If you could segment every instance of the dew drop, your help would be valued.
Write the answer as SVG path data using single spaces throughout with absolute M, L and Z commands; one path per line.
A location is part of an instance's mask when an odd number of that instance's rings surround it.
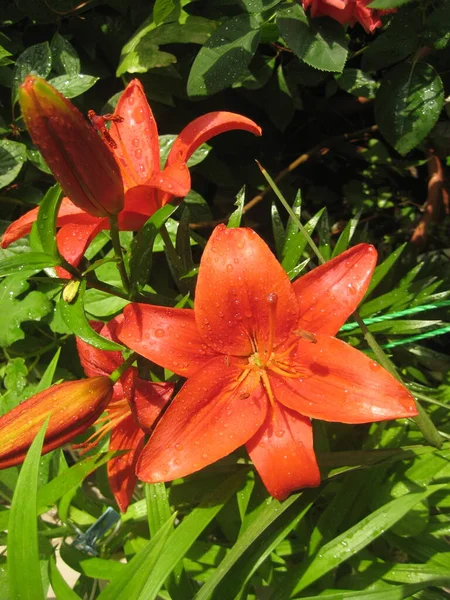
M 165 331 L 163 329 L 159 328 L 160 329 L 156 329 L 154 333 L 155 337 L 161 338 L 164 337 L 165 333 Z

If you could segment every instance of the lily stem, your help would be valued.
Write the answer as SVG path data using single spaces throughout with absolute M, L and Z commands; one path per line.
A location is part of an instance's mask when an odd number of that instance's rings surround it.
M 117 215 L 112 215 L 109 217 L 111 238 L 114 252 L 118 260 L 118 264 L 117 265 L 123 286 L 128 296 L 130 288 L 130 284 L 128 276 L 125 265 L 124 258 L 120 241 L 118 221 Z
M 116 383 L 126 370 L 136 361 L 138 357 L 138 353 L 132 353 L 118 368 L 109 375 L 109 377 L 113 383 Z
M 363 320 L 356 310 L 352 315 L 362 332 L 365 340 L 380 364 L 403 385 L 406 387 L 404 382 L 398 373 L 395 366 L 377 342 L 375 338 L 368 329 Z M 298 218 L 295 214 L 272 178 L 257 160 L 256 161 L 263 175 L 276 195 L 300 230 L 321 264 L 326 262 L 319 249 Z M 440 432 L 436 428 L 428 414 L 420 404 L 417 398 L 414 398 L 419 415 L 413 419 L 427 441 L 433 446 L 440 448 L 443 442 Z
M 176 251 L 169 234 L 164 224 L 160 229 L 159 232 L 163 241 L 168 255 L 170 259 L 178 274 L 178 279 L 182 275 L 184 271 L 182 263 Z

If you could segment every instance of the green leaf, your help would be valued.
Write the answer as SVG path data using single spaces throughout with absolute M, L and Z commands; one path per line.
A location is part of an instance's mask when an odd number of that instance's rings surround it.
M 283 0 L 240 0 L 247 12 L 252 13 L 260 13 L 273 7 L 280 3 Z
M 68 40 L 57 32 L 53 37 L 50 46 L 52 54 L 52 69 L 59 75 L 77 76 L 80 72 L 80 60 L 77 53 Z
M 359 221 L 362 211 L 359 211 L 353 218 L 349 220 L 346 226 L 342 232 L 333 250 L 332 254 L 332 258 L 340 254 L 348 249 L 349 245 Z
M 358 523 L 322 547 L 319 553 L 306 562 L 297 572 L 287 575 L 284 581 L 278 588 L 274 595 L 273 600 L 286 600 L 292 597 L 319 579 L 355 554 L 366 546 L 401 519 L 416 504 L 435 492 L 441 486 L 431 486 L 427 491 L 409 494 L 389 502 L 363 519 Z
M 413 54 L 419 46 L 423 27 L 421 11 L 418 11 L 416 5 L 402 10 L 394 16 L 388 28 L 382 33 L 375 40 L 371 41 L 363 55 L 361 66 L 363 71 L 377 71 L 395 64 Z
M 226 504 L 241 486 L 246 476 L 246 470 L 241 470 L 227 479 L 215 489 L 207 493 L 202 499 L 198 507 L 193 509 L 190 513 L 175 530 L 167 541 L 158 561 L 152 570 L 147 570 L 148 578 L 140 596 L 140 600 L 154 600 L 167 577 L 183 557 L 201 533 Z M 130 596 L 123 596 L 116 600 L 130 600 Z
M 156 0 L 153 9 L 153 19 L 156 25 L 163 23 L 171 14 L 175 12 L 178 4 L 177 0 Z
M 52 359 L 48 365 L 37 386 L 35 393 L 40 393 L 48 388 L 52 385 L 54 376 L 57 366 L 61 351 L 61 348 L 58 348 L 55 354 Z
M 271 206 L 271 210 L 272 230 L 275 243 L 276 253 L 277 257 L 281 260 L 282 256 L 285 238 L 285 232 L 283 224 L 280 217 L 276 203 L 272 202 Z
M 0 277 L 3 277 L 19 273 L 22 275 L 35 273 L 45 268 L 54 266 L 59 264 L 59 260 L 52 256 L 43 252 L 23 252 L 0 261 Z
M 54 258 L 59 261 L 60 257 L 56 240 L 56 225 L 57 217 L 62 198 L 62 191 L 58 184 L 48 190 L 39 208 L 36 226 L 41 243 L 43 251 Z
M 99 77 L 78 73 L 73 75 L 63 75 L 50 79 L 48 82 L 67 98 L 73 98 L 82 94 L 91 88 L 99 79 Z
M 295 503 L 297 503 L 297 508 L 294 514 L 290 510 L 290 520 L 293 526 L 298 519 L 299 515 L 303 516 L 312 506 L 315 499 L 317 498 L 318 491 L 307 494 L 305 500 L 302 494 L 293 494 L 288 499 L 281 503 L 273 499 L 263 507 L 263 510 L 258 513 L 258 517 L 253 520 L 239 537 L 236 543 L 219 566 L 211 577 L 207 581 L 195 597 L 195 600 L 207 600 L 230 570 L 250 547 L 255 543 L 261 544 L 260 538 L 267 530 L 272 525 Z M 290 528 L 288 523 L 285 535 L 289 534 Z M 226 598 L 235 598 L 235 593 Z M 231 577 L 230 585 L 233 585 L 233 577 Z M 274 535 L 277 540 L 279 532 Z M 300 499 L 300 503 L 296 502 Z
M 144 548 L 134 556 L 118 576 L 112 579 L 111 583 L 104 589 L 98 597 L 98 600 L 137 600 L 140 596 L 141 591 L 144 586 L 149 573 L 153 570 L 166 545 L 172 531 L 175 515 L 173 515 L 158 531 Z
M 444 101 L 443 83 L 431 65 L 421 62 L 416 64 L 403 63 L 395 67 L 387 73 L 383 79 L 375 101 L 375 112 L 376 120 L 382 134 L 401 155 L 405 155 L 420 143 L 424 137 L 428 134 L 438 120 Z
M 140 292 L 147 283 L 151 268 L 153 255 L 153 245 L 159 230 L 167 220 L 175 211 L 177 207 L 171 204 L 167 204 L 151 216 L 133 239 L 130 250 L 130 282 L 133 289 Z
M 448 2 L 442 6 L 433 11 L 431 15 L 425 20 L 423 37 L 424 43 L 428 46 L 432 46 L 437 49 L 444 49 L 450 41 L 450 6 Z
M 49 573 L 50 581 L 56 597 L 59 600 L 81 600 L 77 593 L 72 590 L 59 571 L 57 567 L 56 562 L 54 555 L 51 555 L 49 563 Z
M 398 248 L 391 253 L 381 264 L 377 266 L 372 277 L 370 284 L 366 293 L 366 297 L 377 287 L 386 276 L 393 267 L 401 255 L 407 244 L 404 244 Z
M 239 227 L 241 223 L 242 216 L 245 199 L 245 187 L 244 185 L 238 193 L 236 197 L 236 202 L 233 204 L 237 207 L 235 211 L 230 215 L 227 226 L 229 228 Z
M 52 63 L 52 55 L 48 42 L 43 42 L 38 44 L 28 47 L 18 58 L 15 64 L 13 75 L 12 89 L 11 90 L 12 95 L 11 100 L 13 105 L 17 102 L 18 96 L 18 88 L 28 74 L 35 75 L 46 78 L 50 72 Z
M 11 52 L 7 51 L 3 46 L 0 46 L 0 67 L 3 67 L 13 63 L 13 61 L 8 57 L 12 56 Z
M 76 299 L 72 303 L 65 302 L 61 295 L 59 303 L 61 314 L 64 320 L 73 333 L 82 340 L 91 345 L 102 350 L 123 350 L 123 346 L 117 343 L 103 337 L 91 328 L 84 312 L 84 298 L 86 287 L 86 281 L 82 281 L 81 285 Z
M 279 11 L 277 17 L 277 25 L 281 35 L 288 46 L 296 55 L 300 59 L 314 68 L 324 71 L 341 72 L 345 64 L 348 52 L 346 43 L 345 32 L 342 26 L 330 19 L 314 19 L 309 23 L 304 11 L 300 5 L 295 4 Z
M 297 229 L 297 233 L 287 233 L 283 250 L 283 255 L 282 266 L 287 272 L 291 272 L 296 267 L 301 256 L 307 244 L 307 241 L 302 232 Z M 320 221 L 323 214 L 326 208 L 322 207 L 305 225 L 306 232 L 311 235 Z M 295 222 L 294 225 L 296 227 Z
M 419 598 L 419 596 L 415 596 L 414 594 L 419 591 L 430 585 L 430 581 L 426 582 L 400 585 L 390 588 L 392 587 L 385 586 L 382 591 L 373 590 L 355 591 L 344 591 L 346 592 L 338 591 L 335 593 L 327 593 L 323 596 L 328 600 L 402 600 L 408 598 Z M 318 596 L 314 595 L 315 596 L 302 596 L 302 600 L 317 600 Z M 436 577 L 437 582 L 443 579 Z
M 32 291 L 28 293 L 30 286 L 28 282 L 24 280 L 22 275 L 7 277 L 0 285 L 0 314 L 7 315 L 0 329 L 0 346 L 7 347 L 17 341 L 25 338 L 25 334 L 21 328 L 21 324 L 27 321 L 39 320 L 48 315 L 52 310 L 52 304 L 42 292 L 36 291 Z M 26 294 L 23 298 L 20 297 Z
M 373 99 L 379 86 L 378 82 L 373 79 L 366 73 L 359 69 L 351 68 L 345 68 L 341 75 L 334 76 L 340 88 L 355 96 Z
M 369 5 L 369 9 L 393 9 L 414 1 L 412 0 L 373 0 Z
M 44 594 L 40 569 L 36 510 L 37 506 L 37 489 L 40 459 L 46 428 L 48 424 L 48 418 L 30 447 L 19 475 L 11 506 L 8 530 L 8 575 L 11 598 L 23 600 L 44 600 Z
M 141 38 L 136 44 L 134 48 L 121 59 L 119 66 L 116 72 L 116 76 L 119 77 L 127 72 L 132 73 L 144 73 L 151 69 L 166 67 L 176 62 L 176 57 L 172 54 L 165 52 L 159 50 L 158 46 L 152 42 L 151 36 Z
M 0 140 L 0 189 L 10 184 L 17 176 L 21 170 L 24 162 L 27 160 L 27 154 L 26 147 L 24 144 L 8 140 Z
M 205 96 L 214 94 L 228 87 L 238 79 L 246 70 L 249 63 L 256 51 L 259 41 L 260 33 L 257 22 L 251 17 L 247 15 L 238 15 L 227 20 L 214 32 L 199 52 L 195 59 L 190 72 L 186 90 L 190 96 Z

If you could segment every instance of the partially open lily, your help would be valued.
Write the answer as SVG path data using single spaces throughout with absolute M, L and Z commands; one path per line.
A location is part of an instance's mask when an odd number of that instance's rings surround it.
M 87 442 L 87 448 L 95 444 L 110 431 L 109 451 L 126 450 L 127 452 L 110 460 L 107 466 L 108 478 L 111 490 L 121 511 L 125 511 L 130 503 L 137 479 L 134 471 L 140 452 L 144 445 L 145 437 L 151 430 L 155 421 L 173 393 L 173 384 L 148 382 L 139 377 L 137 368 L 131 366 L 114 385 L 113 397 L 107 408 L 107 415 L 97 422 L 101 426 Z M 115 351 L 102 351 L 77 338 L 77 348 L 83 368 L 89 377 L 109 375 L 123 363 L 122 353 Z M 122 314 L 105 325 L 99 322 L 91 322 L 91 326 L 104 337 L 117 341 L 117 329 L 123 319 Z
M 209 113 L 194 120 L 179 134 L 172 147 L 165 166 L 161 172 L 157 125 L 141 84 L 137 79 L 128 84 L 116 107 L 110 129 L 104 144 L 115 157 L 120 169 L 125 191 L 125 201 L 123 209 L 118 215 L 120 230 L 138 230 L 156 210 L 175 198 L 182 198 L 189 192 L 191 184 L 187 161 L 196 149 L 213 136 L 232 130 L 244 130 L 260 136 L 262 130 L 251 120 L 241 115 L 222 111 Z M 69 198 L 63 198 L 56 225 L 60 228 L 57 237 L 58 248 L 66 260 L 74 266 L 78 265 L 91 241 L 102 230 L 110 228 L 108 218 L 98 218 L 76 206 Z M 9 226 L 2 238 L 3 248 L 30 232 L 32 225 L 37 219 L 38 207 L 28 212 Z M 69 277 L 63 268 L 56 268 L 61 277 Z
M 47 417 L 50 417 L 46 433 L 42 452 L 45 453 L 61 446 L 89 428 L 105 409 L 113 395 L 113 384 L 109 378 L 102 375 L 82 380 L 72 381 L 54 385 L 46 390 L 31 397 L 0 418 L 0 468 L 6 468 L 23 462 L 29 447 L 42 426 Z
M 167 481 L 190 474 L 223 457 L 244 443 L 268 491 L 281 500 L 296 488 L 319 485 L 320 475 L 313 447 L 311 418 L 346 423 L 363 423 L 417 415 L 414 399 L 401 384 L 369 357 L 334 336 L 362 299 L 376 263 L 376 250 L 368 244 L 360 244 L 305 275 L 293 284 L 262 239 L 250 229 L 230 229 L 218 225 L 207 244 L 200 263 L 194 310 L 131 304 L 125 308 L 119 338 L 136 352 L 188 379 L 163 416 L 139 458 L 137 466 L 138 478 L 148 482 Z

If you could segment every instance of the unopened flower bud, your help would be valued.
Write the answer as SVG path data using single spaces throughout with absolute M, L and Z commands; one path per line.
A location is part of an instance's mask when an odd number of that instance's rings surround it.
M 50 416 L 42 452 L 46 453 L 62 445 L 89 428 L 104 410 L 112 398 L 113 384 L 107 376 L 99 376 L 86 379 L 57 384 L 31 397 L 0 418 L 0 468 L 5 468 L 21 463 L 24 459 L 28 449 L 46 419 Z
M 124 200 L 124 190 L 119 168 L 111 151 L 97 133 L 73 104 L 42 78 L 29 75 L 19 89 L 19 100 L 24 119 L 33 141 L 42 154 L 53 174 L 65 193 L 73 203 L 93 216 L 101 217 L 118 214 L 123 208 Z

